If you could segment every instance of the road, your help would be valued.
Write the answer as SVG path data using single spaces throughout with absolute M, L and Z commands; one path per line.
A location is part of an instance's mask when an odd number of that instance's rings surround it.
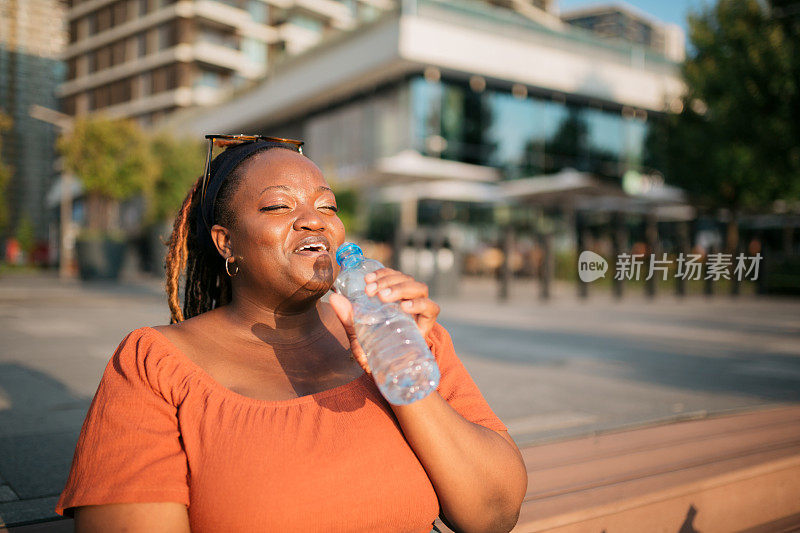
M 467 281 L 461 286 L 461 297 L 437 299 L 442 308 L 441 323 L 451 332 L 458 354 L 487 400 L 520 445 L 549 441 L 591 433 L 733 411 L 800 403 L 800 300 L 721 296 L 710 299 L 697 295 L 680 302 L 670 295 L 651 301 L 634 294 L 620 302 L 598 292 L 584 302 L 563 286 L 547 304 L 535 299 L 535 286 L 516 283 L 509 303 L 496 303 L 491 283 Z M 80 427 L 105 366 L 121 338 L 137 327 L 168 322 L 166 303 L 156 281 L 142 280 L 121 285 L 87 285 L 60 282 L 51 276 L 10 275 L 0 279 L 0 523 L 15 524 L 49 516 L 64 484 Z

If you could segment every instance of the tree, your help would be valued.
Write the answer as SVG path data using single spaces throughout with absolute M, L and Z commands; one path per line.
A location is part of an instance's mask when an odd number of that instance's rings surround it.
M 7 203 L 7 189 L 8 183 L 11 177 L 11 169 L 0 160 L 0 233 L 7 228 L 9 215 L 8 213 L 9 207 Z M 0 111 L 0 135 L 12 128 L 12 119 Z M 2 154 L 2 137 L 0 137 L 0 154 Z
M 34 225 L 29 216 L 26 214 L 21 217 L 17 226 L 16 233 L 16 238 L 20 247 L 24 251 L 29 262 L 32 253 L 36 244 L 36 238 Z
M 762 212 L 771 208 L 777 199 L 792 201 L 800 198 L 800 131 L 797 120 L 800 98 L 800 78 L 798 72 L 800 46 L 783 21 L 776 19 L 756 0 L 718 0 L 717 4 L 689 16 L 690 54 L 682 69 L 687 88 L 680 113 L 667 118 L 651 136 L 648 164 L 665 168 L 669 182 L 685 188 L 699 205 L 710 209 L 725 208 L 731 212 L 725 244 L 730 252 L 738 245 L 737 215 L 743 212 Z M 662 144 L 663 149 L 653 148 L 654 143 Z
M 341 220 L 344 225 L 345 229 L 347 235 L 358 233 L 361 229 L 358 218 L 359 206 L 359 196 L 357 190 L 352 188 L 339 188 L 337 187 L 335 191 L 336 200 L 338 211 L 337 215 Z
M 158 169 L 158 173 L 152 187 L 148 192 L 148 218 L 150 222 L 158 223 L 173 218 L 191 186 L 204 171 L 205 155 L 202 143 L 191 139 L 180 138 L 164 133 L 159 135 L 153 140 L 152 149 Z
M 90 117 L 76 120 L 72 131 L 59 139 L 58 147 L 64 157 L 65 168 L 76 175 L 83 184 L 87 197 L 87 226 L 91 233 L 107 234 L 118 227 L 118 221 L 114 213 L 119 201 L 126 199 L 149 188 L 158 172 L 158 168 L 146 136 L 136 123 L 128 120 L 113 120 L 103 117 Z

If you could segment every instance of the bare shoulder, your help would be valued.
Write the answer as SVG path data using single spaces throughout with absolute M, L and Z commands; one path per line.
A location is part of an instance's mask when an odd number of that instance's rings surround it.
M 157 331 L 165 337 L 178 349 L 190 358 L 196 361 L 198 352 L 203 344 L 203 340 L 208 340 L 208 336 L 209 332 L 215 332 L 219 333 L 220 328 L 216 327 L 220 324 L 212 311 L 183 321 L 178 323 L 154 326 L 151 328 Z
M 190 527 L 188 509 L 183 503 L 173 502 L 155 502 L 151 503 L 123 503 L 83 506 L 76 508 L 74 516 L 75 529 L 76 533 L 89 533 L 113 531 L 126 531 L 131 533 L 158 531 L 168 533 L 190 533 Z
M 215 309 L 190 318 L 178 323 L 169 324 L 154 326 L 151 327 L 169 338 L 177 338 L 181 336 L 190 336 L 199 332 L 207 331 L 219 325 L 218 309 Z

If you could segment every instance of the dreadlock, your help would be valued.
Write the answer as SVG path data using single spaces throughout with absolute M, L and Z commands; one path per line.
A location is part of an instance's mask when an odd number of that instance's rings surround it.
M 166 259 L 166 290 L 171 316 L 170 323 L 177 323 L 211 309 L 224 303 L 222 299 L 224 295 L 229 297 L 230 289 L 230 281 L 221 276 L 219 254 L 213 253 L 217 257 L 212 257 L 211 250 L 197 242 L 194 222 L 200 202 L 200 194 L 203 177 L 201 176 L 193 185 L 183 202 L 174 222 Z M 185 268 L 184 293 L 184 308 L 180 308 L 179 293 L 180 278 Z
M 166 280 L 165 287 L 171 316 L 170 323 L 176 323 L 195 316 L 230 302 L 232 294 L 230 278 L 225 271 L 225 262 L 221 255 L 201 242 L 196 234 L 195 221 L 199 214 L 203 176 L 200 176 L 190 189 L 175 219 L 168 245 L 166 260 Z M 236 222 L 230 200 L 240 184 L 243 173 L 238 167 L 228 175 L 217 194 L 214 209 L 214 219 L 223 226 L 230 227 Z M 179 295 L 181 275 L 184 274 L 184 304 L 181 310 Z

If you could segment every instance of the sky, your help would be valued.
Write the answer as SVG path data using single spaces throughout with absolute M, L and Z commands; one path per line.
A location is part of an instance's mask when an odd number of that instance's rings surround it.
M 687 32 L 686 15 L 690 9 L 698 10 L 702 6 L 708 4 L 708 0 L 625 0 L 620 3 L 626 3 L 635 7 L 643 11 L 664 22 L 677 24 L 683 28 L 684 32 Z M 558 4 L 562 12 L 576 8 L 599 4 L 614 3 L 614 0 L 607 1 L 603 0 L 558 0 Z

